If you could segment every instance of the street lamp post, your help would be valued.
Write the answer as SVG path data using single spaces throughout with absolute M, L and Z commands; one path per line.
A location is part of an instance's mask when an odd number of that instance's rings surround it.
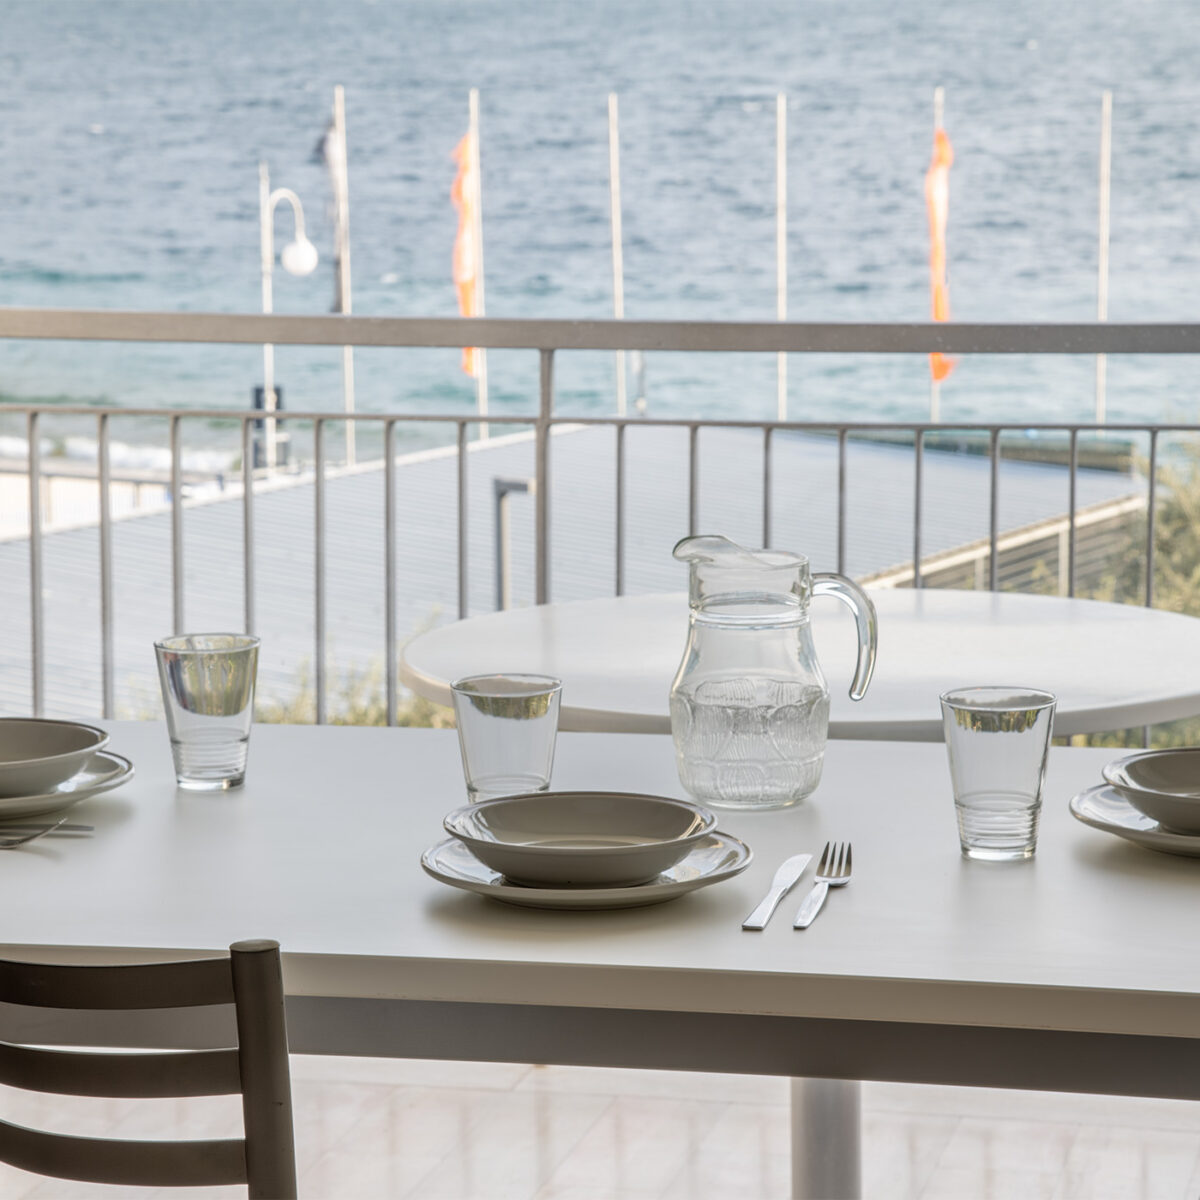
M 298 196 L 289 188 L 278 188 L 271 192 L 267 163 L 259 162 L 262 308 L 265 315 L 273 312 L 274 212 L 278 204 L 285 200 L 291 205 L 294 222 L 294 239 L 283 247 L 280 257 L 281 266 L 292 275 L 305 276 L 312 273 L 319 261 L 316 249 L 306 236 L 303 211 Z M 274 375 L 274 348 L 272 344 L 264 344 L 264 371 L 263 398 L 264 410 L 269 415 L 278 409 Z M 264 423 L 266 465 L 269 471 L 275 469 L 277 456 L 276 422 L 268 415 Z

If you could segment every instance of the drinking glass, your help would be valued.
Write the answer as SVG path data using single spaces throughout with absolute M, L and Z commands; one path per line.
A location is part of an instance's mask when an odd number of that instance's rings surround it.
M 236 788 L 244 782 L 260 640 L 255 636 L 219 633 L 178 635 L 155 642 L 160 683 L 178 785 L 187 790 L 214 791 Z
M 1009 861 L 1032 858 L 1036 848 L 1043 786 L 1056 700 L 1050 692 L 1027 688 L 991 686 L 960 689 L 943 693 L 941 704 L 962 852 L 968 858 L 992 861 Z
M 451 685 L 468 798 L 473 802 L 504 795 L 548 790 L 551 777 L 561 694 L 561 680 L 546 676 L 525 674 L 488 674 L 461 678 Z

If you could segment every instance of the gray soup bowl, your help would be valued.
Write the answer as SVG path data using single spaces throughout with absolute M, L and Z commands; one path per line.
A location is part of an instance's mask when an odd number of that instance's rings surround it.
M 682 859 L 716 824 L 715 813 L 685 800 L 633 793 L 577 791 L 532 793 L 503 797 L 465 806 L 445 816 L 445 830 L 463 842 L 481 862 L 504 875 L 510 882 L 532 886 L 627 887 L 650 881 Z
M 1137 809 L 1157 822 L 1168 831 L 1191 835 L 1200 835 L 1200 748 L 1183 748 L 1136 753 L 1110 762 L 1103 770 L 1103 778 Z
M 46 793 L 71 778 L 86 766 L 93 754 L 108 743 L 109 735 L 101 729 L 74 722 L 44 719 L 0 718 L 0 797 L 36 796 Z

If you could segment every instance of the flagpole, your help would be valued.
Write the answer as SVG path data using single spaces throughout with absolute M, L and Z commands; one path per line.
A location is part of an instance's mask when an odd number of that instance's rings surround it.
M 940 381 L 934 378 L 931 373 L 930 390 L 930 421 L 937 424 L 940 420 Z M 934 92 L 934 127 L 935 133 L 944 127 L 944 87 L 938 86 Z
M 1107 321 L 1108 312 L 1110 220 L 1112 104 L 1112 92 L 1107 90 L 1102 93 L 1101 133 L 1099 175 L 1097 321 Z M 1106 422 L 1106 355 L 1102 353 L 1096 356 L 1095 403 L 1095 420 L 1098 425 Z
M 618 98 L 616 93 L 609 93 L 608 98 L 608 120 L 610 187 L 610 219 L 612 250 L 613 292 L 613 315 L 616 320 L 624 319 L 623 255 L 620 170 Z M 615 355 L 616 383 L 616 410 L 619 417 L 626 416 L 627 399 L 626 390 L 625 350 L 616 350 Z
M 345 122 L 344 87 L 336 84 L 334 91 L 333 118 L 333 136 L 338 147 L 333 174 L 335 197 L 335 242 L 337 290 L 335 311 L 344 314 L 352 313 L 349 222 L 348 177 L 348 153 Z M 342 346 L 342 367 L 344 410 L 348 415 L 355 411 L 355 393 L 353 347 Z M 345 444 L 347 465 L 353 465 L 356 460 L 355 421 L 346 421 Z
M 261 280 L 262 312 L 267 315 L 273 312 L 273 290 L 274 242 L 269 173 L 266 162 L 259 162 Z M 265 463 L 269 471 L 275 469 L 277 453 L 277 436 L 275 420 L 270 416 L 277 408 L 274 375 L 274 345 L 264 342 L 263 406 L 267 415 L 263 423 Z
M 479 91 L 473 88 L 469 93 L 469 123 L 471 163 L 473 232 L 476 272 L 475 280 L 476 316 L 485 316 L 484 268 L 482 227 L 480 158 L 479 141 Z M 486 348 L 475 348 L 476 366 L 477 411 L 481 417 L 486 417 L 488 410 L 488 393 Z M 489 437 L 487 421 L 481 421 L 479 428 L 479 438 L 485 439 Z
M 787 114 L 787 101 L 785 93 L 778 93 L 776 100 L 776 263 L 777 285 L 777 319 L 782 322 L 787 319 Z M 781 421 L 788 419 L 787 352 L 779 351 L 777 358 L 777 418 Z

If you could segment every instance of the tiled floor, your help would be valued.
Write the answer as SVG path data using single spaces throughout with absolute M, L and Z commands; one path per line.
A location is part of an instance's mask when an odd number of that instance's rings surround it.
M 750 1077 L 493 1065 L 295 1057 L 292 1070 L 302 1196 L 308 1200 L 417 1197 L 435 1200 L 766 1200 L 788 1196 L 788 1082 Z M 883 1200 L 1194 1200 L 1200 1193 L 1200 1103 L 870 1084 L 864 1086 L 864 1186 L 866 1197 Z M 167 1102 L 73 1101 L 0 1090 L 0 1117 L 80 1134 L 229 1136 L 239 1129 L 237 1099 Z M 0 1166 L 2 1200 L 42 1200 L 125 1195 L 129 1190 L 50 1182 Z M 245 1189 L 212 1189 L 187 1195 L 242 1196 Z

